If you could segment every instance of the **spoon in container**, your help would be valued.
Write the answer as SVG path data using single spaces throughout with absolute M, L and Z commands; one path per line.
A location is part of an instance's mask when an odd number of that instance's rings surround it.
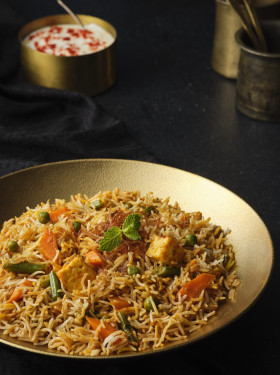
M 244 3 L 239 0 L 227 0 L 240 18 L 244 29 L 246 31 L 254 46 L 257 50 L 265 52 L 267 51 L 266 43 L 263 43 L 264 37 L 261 30 L 262 38 L 261 40 L 260 36 L 260 32 L 261 28 L 256 13 L 253 8 L 249 1 L 244 1 Z
M 263 51 L 267 52 L 268 48 L 267 49 L 267 44 L 265 39 L 264 34 L 262 30 L 258 16 L 256 11 L 250 0 L 243 0 L 249 16 L 251 20 L 253 26 L 255 30 L 257 36 L 262 47 Z
M 83 28 L 85 28 L 85 27 L 79 18 L 65 3 L 61 0 L 57 0 L 57 2 L 75 21 Z

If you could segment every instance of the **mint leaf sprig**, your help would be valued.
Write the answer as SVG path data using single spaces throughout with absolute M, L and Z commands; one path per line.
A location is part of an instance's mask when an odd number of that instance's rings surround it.
M 106 231 L 103 238 L 99 243 L 99 250 L 109 252 L 113 250 L 115 248 L 121 243 L 122 237 L 122 233 L 121 228 L 120 228 L 117 226 L 113 226 Z
M 127 216 L 122 226 L 122 231 L 124 235 L 128 238 L 132 240 L 140 240 L 141 238 L 140 234 L 138 232 L 140 228 L 141 224 L 140 219 L 141 221 L 141 216 L 142 215 L 133 213 Z
M 108 229 L 105 233 L 103 239 L 99 243 L 99 250 L 109 252 L 118 246 L 121 242 L 123 234 L 128 238 L 132 240 L 139 240 L 142 238 L 138 232 L 140 228 L 141 224 L 141 215 L 133 213 L 127 216 L 121 228 L 117 226 L 112 227 Z

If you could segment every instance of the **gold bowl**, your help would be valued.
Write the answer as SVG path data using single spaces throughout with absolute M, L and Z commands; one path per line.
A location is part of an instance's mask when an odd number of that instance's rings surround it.
M 107 90 L 114 84 L 116 74 L 115 70 L 116 50 L 116 43 L 117 33 L 114 27 L 109 23 L 99 18 L 86 15 L 78 15 L 84 25 L 94 23 L 103 28 L 113 36 L 114 42 L 106 48 L 97 52 L 79 56 L 56 56 L 37 51 L 32 49 L 23 43 L 23 39 L 30 33 L 40 28 L 53 25 L 64 24 L 76 24 L 71 16 L 67 15 L 54 15 L 34 20 L 26 25 L 19 31 L 19 36 L 21 55 L 21 63 L 25 79 L 29 83 L 50 88 L 73 90 L 92 96 L 97 95 Z
M 241 283 L 236 292 L 236 299 L 233 303 L 227 302 L 221 305 L 216 315 L 211 318 L 206 326 L 191 333 L 187 341 L 165 346 L 159 349 L 133 353 L 122 353 L 116 356 L 100 357 L 71 356 L 64 353 L 59 353 L 46 347 L 37 346 L 0 334 L 0 342 L 15 347 L 37 353 L 53 356 L 68 358 L 86 358 L 99 359 L 137 357 L 154 353 L 162 353 L 168 350 L 192 343 L 204 338 L 224 327 L 243 314 L 257 300 L 268 281 L 271 272 L 273 261 L 273 247 L 269 232 L 258 214 L 243 200 L 227 189 L 207 179 L 185 171 L 162 165 L 144 162 L 125 160 L 101 159 L 86 159 L 52 163 L 26 169 L 0 178 L 0 225 L 5 220 L 19 215 L 26 210 L 26 206 L 35 207 L 38 202 L 43 202 L 50 199 L 51 203 L 56 198 L 70 199 L 70 195 L 79 193 L 91 196 L 100 191 L 111 190 L 118 186 L 122 190 L 139 190 L 143 194 L 153 191 L 155 195 L 161 198 L 169 197 L 172 204 L 177 201 L 182 209 L 190 212 L 200 210 L 206 217 L 210 217 L 212 222 L 232 230 L 229 239 L 235 250 L 237 267 L 236 271 Z

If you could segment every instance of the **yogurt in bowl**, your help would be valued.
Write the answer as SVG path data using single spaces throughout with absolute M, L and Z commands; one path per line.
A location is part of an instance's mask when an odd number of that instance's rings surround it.
M 19 35 L 21 62 L 23 76 L 26 82 L 35 85 L 58 89 L 75 91 L 92 96 L 97 95 L 107 90 L 115 83 L 116 75 L 116 50 L 117 32 L 113 25 L 104 20 L 97 17 L 86 15 L 77 15 L 85 27 L 84 28 L 77 24 L 69 14 L 62 14 L 60 15 L 53 15 L 33 20 L 27 24 L 19 31 Z
M 114 41 L 113 35 L 100 26 L 94 23 L 89 23 L 83 29 L 80 25 L 72 24 L 60 24 L 43 27 L 31 32 L 24 38 L 23 43 L 28 47 L 34 50 L 48 54 L 58 56 L 79 56 L 94 53 L 102 50 L 110 46 Z

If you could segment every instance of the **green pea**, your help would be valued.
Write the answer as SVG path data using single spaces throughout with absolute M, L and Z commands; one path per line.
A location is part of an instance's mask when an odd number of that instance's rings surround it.
M 43 211 L 38 214 L 38 219 L 40 223 L 45 224 L 50 221 L 50 216 L 48 212 L 45 212 Z
M 150 296 L 146 298 L 144 302 L 144 307 L 146 310 L 147 311 L 154 311 L 153 305 L 152 302 L 153 301 L 156 306 L 156 308 L 159 304 L 159 301 L 154 297 Z
M 49 275 L 45 275 L 43 276 L 39 279 L 40 287 L 45 289 L 46 288 L 50 286 L 50 279 Z
M 97 199 L 96 201 L 92 202 L 92 208 L 99 209 L 103 207 L 104 205 L 104 204 L 101 199 Z
M 197 242 L 197 238 L 195 234 L 187 234 L 185 238 L 185 245 L 193 247 Z
M 124 204 L 125 209 L 130 209 L 133 205 L 129 202 L 128 202 Z
M 132 265 L 128 267 L 127 270 L 127 274 L 130 276 L 137 275 L 135 274 L 140 274 L 140 270 L 137 266 L 133 265 Z
M 80 231 L 81 227 L 81 223 L 78 221 L 74 221 L 73 223 L 73 227 L 76 232 L 78 233 Z
M 15 253 L 13 252 L 17 252 L 19 250 L 19 246 L 17 242 L 13 240 L 10 240 L 8 244 L 9 251 Z

